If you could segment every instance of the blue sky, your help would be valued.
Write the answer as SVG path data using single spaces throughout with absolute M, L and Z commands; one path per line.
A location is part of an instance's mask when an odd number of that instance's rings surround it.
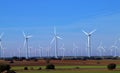
M 84 30 L 88 32 L 92 31 L 93 29 L 97 29 L 97 30 L 92 36 L 92 49 L 96 52 L 96 48 L 99 44 L 101 40 L 107 51 L 109 48 L 114 42 L 116 40 L 120 37 L 120 28 L 119 30 L 120 24 L 120 1 L 118 0 L 1 0 L 0 3 L 0 32 L 4 32 L 4 36 L 2 37 L 3 47 L 10 50 L 15 50 L 16 48 L 20 48 L 23 46 L 24 38 L 22 32 L 23 31 L 33 36 L 30 40 L 30 47 L 37 48 L 39 47 L 39 45 L 45 48 L 46 48 L 50 45 L 49 44 L 53 37 L 53 30 L 54 26 L 56 26 L 58 35 L 64 39 L 59 41 L 65 44 L 66 51 L 73 48 L 72 44 L 75 43 L 79 48 L 79 50 L 82 49 L 82 52 L 85 52 L 87 38 L 82 31 L 83 30 Z M 71 55 L 71 52 L 66 52 L 66 54 Z M 93 53 L 94 56 L 97 53 Z M 85 55 L 85 54 L 86 53 L 82 54 Z

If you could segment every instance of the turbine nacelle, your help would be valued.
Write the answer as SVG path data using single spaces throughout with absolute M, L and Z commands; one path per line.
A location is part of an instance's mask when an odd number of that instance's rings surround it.
M 62 38 L 58 36 L 54 36 L 54 37 L 50 43 L 51 44 L 57 39 L 55 38 L 62 40 Z
M 87 36 L 91 36 L 91 34 L 93 34 L 96 30 L 95 28 L 94 30 L 88 33 L 87 32 L 83 30 L 83 34 L 84 32 Z
M 32 37 L 31 35 L 26 35 L 23 31 L 23 37 L 24 35 L 25 39 L 28 39 Z
M 100 42 L 100 44 L 98 48 L 99 49 L 103 50 L 104 52 L 105 50 L 106 49 L 102 46 L 102 42 Z
M 33 36 L 27 36 L 24 38 L 28 39 L 32 37 Z
M 62 39 L 62 38 L 58 36 L 57 35 L 56 31 L 56 27 L 54 27 L 54 36 L 50 44 L 51 44 L 57 39 L 63 40 Z

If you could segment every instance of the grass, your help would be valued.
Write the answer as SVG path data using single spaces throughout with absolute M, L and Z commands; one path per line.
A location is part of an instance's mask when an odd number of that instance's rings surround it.
M 107 68 L 107 66 L 55 66 L 57 70 L 58 69 L 72 69 L 78 67 L 81 69 L 84 68 L 96 68 L 94 69 L 101 68 Z M 13 65 L 12 69 L 15 70 L 19 70 L 24 69 L 25 66 L 16 66 L 14 67 Z M 40 67 L 43 69 L 45 69 L 45 66 L 27 66 L 28 68 L 33 67 L 34 69 L 38 69 Z M 120 68 L 120 66 L 117 66 L 117 68 Z
M 75 70 L 71 71 L 72 70 L 68 71 L 70 70 L 64 71 L 63 70 L 61 71 L 57 70 L 59 71 L 55 70 L 57 71 L 51 70 L 53 71 L 26 71 L 22 72 L 24 71 L 20 72 L 16 72 L 19 73 L 120 73 L 120 71 L 88 71 L 90 70 L 84 71 L 73 71 Z
M 56 70 L 45 70 L 45 66 L 30 66 L 26 66 L 30 69 L 32 67 L 35 69 L 33 70 L 26 70 L 28 71 L 23 70 L 25 66 L 15 66 L 11 68 L 13 69 L 11 70 L 16 70 L 17 73 L 120 73 L 120 66 L 117 66 L 117 69 L 115 71 L 111 71 L 107 70 L 106 66 L 56 66 Z M 42 68 L 42 70 L 36 70 L 40 67 Z M 81 68 L 79 69 L 74 69 L 77 67 Z

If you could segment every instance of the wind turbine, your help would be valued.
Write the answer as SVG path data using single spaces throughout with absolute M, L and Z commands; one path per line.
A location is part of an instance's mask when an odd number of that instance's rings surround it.
M 88 33 L 83 30 L 83 34 L 84 32 L 88 39 L 87 42 L 87 49 L 88 57 L 91 57 L 91 36 L 96 30 L 96 29 Z
M 23 31 L 23 35 L 25 39 L 24 42 L 24 46 L 23 47 L 27 46 L 26 47 L 26 59 L 28 59 L 28 55 L 30 54 L 28 54 L 29 50 L 28 52 L 29 46 L 29 38 L 33 37 L 30 35 L 26 35 Z
M 78 49 L 76 48 L 78 48 L 74 42 L 73 45 L 73 54 L 75 58 L 77 57 L 77 53 Z
M 110 48 L 113 49 L 114 47 L 114 57 L 118 56 L 117 55 L 117 51 L 118 47 L 114 45 Z
M 100 42 L 99 47 L 98 45 L 97 50 L 100 54 L 101 57 L 102 55 L 101 49 L 102 45 L 102 42 Z
M 50 47 L 48 47 L 46 49 L 48 59 L 50 56 Z
M 58 58 L 58 39 L 63 39 L 59 37 L 56 32 L 56 27 L 54 27 L 54 36 L 50 44 L 52 44 L 54 41 L 55 43 L 54 47 L 55 45 L 55 58 Z
M 42 59 L 42 47 L 39 46 L 39 55 Z
M 22 54 L 21 50 L 23 49 L 19 48 L 18 47 L 19 59 L 21 58 L 21 52 Z
M 2 57 L 2 39 L 3 33 L 1 33 L 0 36 L 0 57 Z
M 65 53 L 64 43 L 61 48 L 60 47 L 62 58 L 63 59 L 64 59 Z
M 37 48 L 34 48 L 34 55 L 35 53 L 34 57 L 38 57 L 37 56 L 38 51 Z
M 2 50 L 1 57 L 3 60 L 5 57 L 5 48 L 1 47 L 3 48 L 0 50 Z
M 117 45 L 117 41 L 115 41 L 115 43 L 111 46 L 110 50 L 111 48 L 111 54 L 113 50 L 112 50 L 114 47 L 114 57 L 118 56 L 117 55 L 117 49 L 118 49 Z
M 103 56 L 104 56 L 105 49 L 102 45 L 102 42 L 100 42 L 100 44 L 97 49 L 100 53 L 101 58 Z
M 31 53 L 33 53 L 32 49 L 33 47 L 29 47 L 28 49 L 29 49 L 28 52 L 29 55 L 27 56 L 32 57 Z M 36 47 L 34 51 L 36 51 Z M 35 52 L 34 54 L 36 54 Z M 35 56 L 35 55 L 34 56 Z

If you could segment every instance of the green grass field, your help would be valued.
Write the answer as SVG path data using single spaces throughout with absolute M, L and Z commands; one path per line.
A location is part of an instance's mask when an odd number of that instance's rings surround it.
M 23 72 L 16 72 L 19 73 L 120 73 L 120 71 L 104 71 L 106 72 L 102 71 L 27 71 Z
M 94 69 L 101 68 L 107 68 L 107 66 L 57 66 L 54 68 L 59 69 L 75 69 L 73 68 L 79 67 L 80 69 L 85 68 L 96 68 Z M 25 66 L 16 66 L 14 67 L 13 65 L 12 69 L 15 70 L 19 70 L 24 69 Z M 45 66 L 26 66 L 29 68 L 33 67 L 34 69 L 38 69 L 40 67 L 43 69 L 45 69 Z M 117 66 L 117 68 L 120 68 L 120 66 Z
M 56 66 L 56 69 L 54 70 L 46 70 L 45 67 L 46 66 L 27 66 L 28 68 L 29 69 L 32 67 L 33 67 L 33 70 L 28 70 L 27 71 L 23 70 L 25 66 L 16 66 L 11 68 L 13 69 L 11 70 L 14 70 L 18 73 L 120 73 L 120 66 L 117 66 L 116 70 L 112 71 L 107 70 L 107 67 L 105 66 Z M 42 70 L 36 70 L 40 67 L 42 68 Z M 76 67 L 79 67 L 79 69 L 76 69 Z

